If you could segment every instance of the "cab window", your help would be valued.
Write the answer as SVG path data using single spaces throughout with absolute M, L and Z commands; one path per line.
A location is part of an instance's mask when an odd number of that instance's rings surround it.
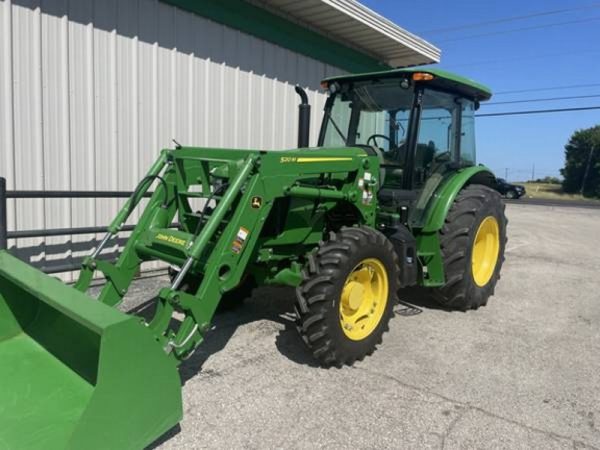
M 425 90 L 423 98 L 417 145 L 415 150 L 414 183 L 418 188 L 434 173 L 438 172 L 442 173 L 449 162 L 458 165 L 473 165 L 475 161 L 474 120 L 474 105 L 472 101 L 443 92 L 432 90 Z

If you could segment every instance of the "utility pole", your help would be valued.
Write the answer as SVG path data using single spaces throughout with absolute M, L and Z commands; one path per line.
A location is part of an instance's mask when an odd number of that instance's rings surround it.
M 509 168 L 505 168 L 505 177 L 504 177 L 507 182 L 508 180 L 508 178 Z
M 532 183 L 535 179 L 535 163 L 533 163 L 532 168 L 532 172 L 531 179 Z
M 586 167 L 582 181 L 580 192 L 583 195 L 585 184 L 586 183 L 590 168 L 594 150 L 594 146 L 592 146 L 589 153 L 587 162 Z

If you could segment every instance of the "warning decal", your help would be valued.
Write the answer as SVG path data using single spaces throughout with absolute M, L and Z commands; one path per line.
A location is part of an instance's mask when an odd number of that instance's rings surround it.
M 249 234 L 249 230 L 243 227 L 240 227 L 240 228 L 233 242 L 232 241 L 232 246 L 231 248 L 232 252 L 237 254 L 240 253 L 247 238 Z

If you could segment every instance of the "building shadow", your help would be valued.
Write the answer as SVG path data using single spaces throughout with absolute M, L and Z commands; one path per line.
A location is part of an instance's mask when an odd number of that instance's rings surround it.
M 9 247 L 8 251 L 14 256 L 40 270 L 53 273 L 62 268 L 67 264 L 76 267 L 72 270 L 77 270 L 85 258 L 100 243 L 100 239 L 92 238 L 91 239 L 74 242 L 70 239 L 55 244 L 46 242 L 31 246 L 19 246 L 13 245 Z M 116 260 L 119 256 L 122 248 L 127 242 L 127 237 L 111 239 L 107 247 L 110 249 L 101 253 L 101 259 L 112 261 Z M 79 256 L 72 256 L 72 253 L 77 253 Z

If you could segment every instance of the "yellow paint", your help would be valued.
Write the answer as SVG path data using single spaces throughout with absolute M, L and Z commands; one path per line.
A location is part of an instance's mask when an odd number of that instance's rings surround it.
M 354 158 L 346 157 L 300 157 L 296 159 L 298 163 L 321 162 L 333 162 L 348 161 L 352 161 L 353 159 Z
M 369 258 L 362 261 L 355 267 L 347 278 L 343 287 L 340 302 L 340 322 L 343 332 L 349 339 L 357 341 L 368 337 L 378 326 L 384 314 L 388 300 L 389 290 L 389 285 L 387 271 L 379 259 Z
M 156 239 L 158 240 L 167 242 L 176 245 L 180 246 L 184 246 L 188 242 L 184 239 L 178 238 L 171 235 L 166 235 L 160 233 L 156 235 Z
M 491 279 L 496 267 L 499 254 L 500 244 L 500 235 L 498 222 L 494 216 L 487 216 L 480 224 L 474 240 L 472 252 L 472 273 L 474 282 L 481 287 L 485 286 Z

